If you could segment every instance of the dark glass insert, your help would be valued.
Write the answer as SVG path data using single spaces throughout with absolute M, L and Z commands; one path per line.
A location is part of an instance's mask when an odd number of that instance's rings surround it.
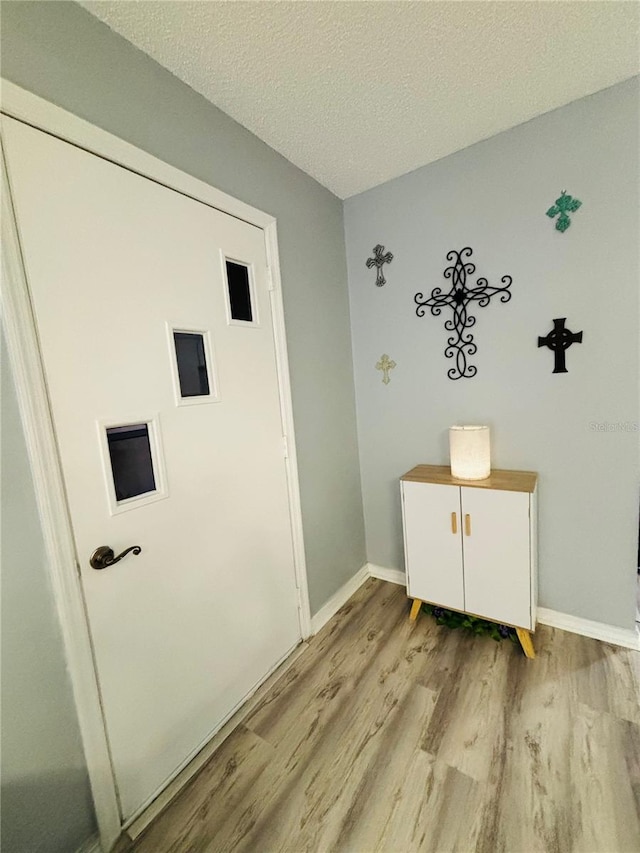
M 205 353 L 204 338 L 202 334 L 186 332 L 174 332 L 174 340 L 181 396 L 184 398 L 189 397 L 209 395 L 210 391 Z
M 251 322 L 253 320 L 248 266 L 243 265 L 227 260 L 226 265 L 231 314 L 232 319 Z
M 156 489 L 149 435 L 148 423 L 114 427 L 106 430 L 116 498 L 121 501 L 147 493 L 152 492 Z

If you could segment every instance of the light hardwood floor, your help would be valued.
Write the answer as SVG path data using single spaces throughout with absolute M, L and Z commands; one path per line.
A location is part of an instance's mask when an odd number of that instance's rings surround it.
M 536 660 L 527 660 L 518 646 L 439 627 L 424 613 L 412 624 L 404 588 L 370 579 L 326 626 L 200 772 L 134 844 L 123 839 L 119 849 L 147 853 L 215 853 L 230 851 L 295 853 L 447 851 L 494 853 L 616 853 L 640 850 L 640 654 L 542 626 L 535 633 Z

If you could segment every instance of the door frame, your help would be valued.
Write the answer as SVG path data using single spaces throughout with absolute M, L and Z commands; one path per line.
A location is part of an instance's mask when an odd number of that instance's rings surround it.
M 33 310 L 31 305 L 3 148 L 2 153 L 2 275 L 1 313 L 15 383 L 45 543 L 49 577 L 62 634 L 102 844 L 105 851 L 113 845 L 123 826 L 113 774 L 75 548 Z M 279 261 L 276 219 L 199 180 L 8 81 L 1 79 L 2 93 L 1 112 L 176 191 L 262 229 L 265 236 L 283 438 L 301 639 L 307 639 L 312 631 L 305 558 L 297 460 Z

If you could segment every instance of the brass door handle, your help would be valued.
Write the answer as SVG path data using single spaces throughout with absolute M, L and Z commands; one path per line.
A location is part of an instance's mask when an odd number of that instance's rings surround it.
M 471 519 L 470 514 L 465 514 L 465 532 L 466 536 L 471 536 Z
M 113 550 L 108 546 L 101 546 L 96 549 L 92 555 L 89 562 L 92 568 L 98 570 L 104 569 L 118 562 L 129 553 L 131 552 L 135 555 L 139 555 L 142 550 L 140 546 L 135 545 L 128 548 L 116 557 Z
M 452 511 L 451 516 L 451 530 L 452 534 L 457 534 L 457 513 Z

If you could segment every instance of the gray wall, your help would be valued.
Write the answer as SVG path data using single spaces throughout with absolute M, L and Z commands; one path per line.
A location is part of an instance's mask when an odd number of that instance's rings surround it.
M 448 464 L 448 427 L 455 423 L 488 423 L 492 428 L 493 467 L 539 471 L 540 606 L 631 629 L 634 623 L 634 595 L 638 518 L 638 379 L 639 98 L 638 77 L 541 117 L 346 201 L 345 215 L 359 435 L 368 560 L 387 567 L 403 568 L 398 477 L 417 463 Z M 503 274 L 513 275 L 512 301 L 476 309 L 477 377 L 452 381 L 445 375 L 452 362 L 444 358 L 446 315 L 416 317 L 414 294 L 450 285 L 442 278 L 448 250 L 472 246 L 478 273 L 498 285 Z M 549 350 L 536 350 L 537 336 L 547 334 L 555 317 L 566 317 L 571 330 L 584 330 L 584 344 L 572 346 L 567 355 L 568 373 L 552 375 L 553 357 Z M 561 235 L 545 213 L 563 189 L 584 201 L 567 232 Z M 394 253 L 394 261 L 384 269 L 388 284 L 376 289 L 374 272 L 364 267 L 376 242 Z M 387 387 L 374 367 L 383 352 L 398 363 Z M 628 431 L 605 426 L 623 423 Z
M 249 204 L 277 216 L 307 563 L 312 613 L 366 562 L 358 461 L 342 207 L 340 200 L 82 8 L 67 2 L 11 2 L 2 4 L 2 76 Z
M 3 850 L 9 853 L 33 853 L 37 851 L 68 853 L 78 848 L 95 829 L 89 786 L 70 683 L 64 666 L 62 642 L 58 624 L 53 610 L 43 544 L 33 488 L 12 379 L 2 343 L 2 450 L 1 471 L 2 523 L 1 527 L 2 593 L 1 616 L 2 623 L 1 690 L 2 733 L 1 810 L 0 836 Z
M 74 3 L 2 3 L 2 76 L 59 105 L 197 177 L 277 217 L 310 596 L 313 613 L 366 562 L 356 431 L 342 206 L 340 200 Z M 87 795 L 86 776 L 78 749 L 77 726 L 65 676 L 62 650 L 54 630 L 53 602 L 46 581 L 37 519 L 33 510 L 23 516 L 16 496 L 32 489 L 25 459 L 7 466 L 11 491 L 5 512 L 16 540 L 8 542 L 3 569 L 3 603 L 9 610 L 3 633 L 3 753 L 3 848 L 11 852 L 71 850 L 94 825 Z M 12 444 L 19 441 L 19 425 L 13 414 L 9 435 Z

